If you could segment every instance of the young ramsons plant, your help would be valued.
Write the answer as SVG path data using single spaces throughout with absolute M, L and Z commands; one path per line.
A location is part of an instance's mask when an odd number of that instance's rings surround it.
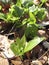
M 28 42 L 26 40 L 25 34 L 21 39 L 19 38 L 17 38 L 15 42 L 11 44 L 10 49 L 11 47 L 11 49 L 14 53 L 16 56 L 20 56 L 25 55 L 23 54 L 31 50 L 36 46 L 42 41 L 46 38 L 43 37 L 39 38 L 41 37 L 36 37 L 32 40 Z
M 0 12 L 0 19 L 7 23 L 15 23 L 17 28 L 24 27 L 25 26 L 24 30 L 24 34 L 26 34 L 20 39 L 21 38 L 17 38 L 15 42 L 11 44 L 10 48 L 11 48 L 15 55 L 20 56 L 27 52 L 31 50 L 36 46 L 43 40 L 46 38 L 40 37 L 42 38 L 38 37 L 37 33 L 38 29 L 37 19 L 41 21 L 44 20 L 44 19 L 46 15 L 45 11 L 46 13 L 46 9 L 41 6 L 48 0 L 41 0 L 41 4 L 37 5 L 34 4 L 32 0 L 17 0 L 16 4 L 12 4 L 9 9 L 8 13 L 5 14 L 5 13 Z M 29 41 L 27 42 L 26 38 L 27 40 L 29 37 Z M 17 25 L 18 23 L 18 27 Z

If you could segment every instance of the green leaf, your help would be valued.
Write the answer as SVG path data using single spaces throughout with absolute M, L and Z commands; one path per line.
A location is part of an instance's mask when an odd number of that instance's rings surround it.
M 48 1 L 46 0 L 41 0 L 42 3 L 46 3 Z
M 0 4 L 0 9 L 1 11 L 2 7 Z
M 22 21 L 22 25 L 25 25 L 27 23 L 27 19 L 25 19 Z
M 42 41 L 46 38 L 41 37 L 43 38 L 36 37 L 32 40 L 31 40 L 28 42 L 26 42 L 26 39 L 24 35 L 21 39 L 17 38 L 15 42 L 11 44 L 10 49 L 11 47 L 11 49 L 15 55 L 20 56 L 27 52 L 31 50 L 36 46 Z
M 41 0 L 41 4 L 38 6 L 42 7 L 43 4 L 47 2 L 47 0 Z
M 19 45 L 25 47 L 25 45 L 26 41 L 25 34 L 21 39 L 21 43 L 20 41 L 21 45 Z
M 12 15 L 16 17 L 21 17 L 23 13 L 23 9 L 15 5 L 12 5 L 10 9 L 9 10 Z
M 20 44 L 20 38 L 17 37 L 15 45 L 16 43 L 16 45 L 19 44 Z
M 6 15 L 2 13 L 0 13 L 0 19 L 4 20 L 5 22 L 6 20 Z
M 24 52 L 27 52 L 31 50 L 35 47 L 42 41 L 46 38 L 42 37 L 43 38 L 38 37 L 35 37 L 34 39 L 28 42 L 26 48 L 25 46 Z
M 16 5 L 20 7 L 21 7 L 21 0 L 17 0 L 17 1 Z
M 16 40 L 17 41 L 10 45 L 12 46 L 10 46 L 11 50 L 15 53 L 13 54 L 20 56 L 24 54 L 25 42 L 26 44 L 25 34 L 21 39 L 17 38 Z
M 31 23 L 36 23 L 36 19 L 33 13 L 31 12 L 29 12 L 30 19 Z
M 11 20 L 12 16 L 11 13 L 7 13 L 7 17 L 5 18 L 7 18 L 7 22 Z
M 16 17 L 11 14 L 12 13 L 8 13 L 5 15 L 7 15 L 6 19 L 8 23 L 9 22 L 13 23 L 19 19 L 19 17 Z
M 10 47 L 11 49 L 14 53 L 14 54 L 19 56 L 20 50 L 19 46 L 20 48 L 20 39 L 18 38 L 17 37 L 16 42 L 12 43 Z
M 10 47 L 11 49 L 15 55 L 18 55 L 18 48 L 14 42 L 13 45 L 12 43 Z
M 36 36 L 37 36 L 38 27 L 37 26 L 33 24 L 34 25 L 31 25 L 27 26 L 26 31 L 25 29 L 25 34 L 28 39 L 30 38 L 31 39 L 35 37 Z M 29 37 L 28 38 L 28 36 L 29 36 Z
M 45 8 L 40 8 L 42 9 L 39 8 L 37 15 L 36 15 L 39 20 L 44 20 L 45 16 L 46 18 L 46 13 L 44 12 L 46 12 Z

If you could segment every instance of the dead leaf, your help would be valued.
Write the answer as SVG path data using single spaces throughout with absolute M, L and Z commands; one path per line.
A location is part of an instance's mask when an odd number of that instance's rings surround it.
M 1 57 L 0 58 L 0 65 L 9 65 L 9 64 L 8 60 Z

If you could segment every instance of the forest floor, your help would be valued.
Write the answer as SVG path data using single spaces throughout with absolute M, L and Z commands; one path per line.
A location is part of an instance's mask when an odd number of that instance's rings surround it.
M 15 33 L 14 31 L 13 33 L 8 33 L 9 32 L 9 29 L 11 31 L 11 27 L 13 26 L 13 24 L 7 24 L 7 23 L 0 22 L 0 25 L 2 25 L 4 30 L 0 30 L 0 65 L 49 65 L 49 2 L 46 3 L 45 7 L 47 9 L 48 13 L 47 13 L 47 16 L 46 19 L 43 21 L 43 23 L 41 23 L 41 25 L 44 23 L 46 24 L 45 29 L 40 29 L 40 30 L 38 30 L 38 34 L 40 36 L 41 35 L 41 36 L 45 36 L 46 37 L 46 40 L 43 41 L 38 45 L 34 49 L 24 54 L 24 56 L 22 60 L 20 57 L 12 57 L 12 55 L 9 55 L 7 56 L 7 53 L 10 53 L 11 51 L 10 51 L 4 47 L 6 47 L 6 44 L 9 46 L 11 43 L 14 42 L 14 39 L 15 37 L 19 37 L 20 36 L 20 38 L 22 33 L 20 33 L 20 32 L 22 32 L 22 30 L 19 31 L 19 33 L 18 32 Z M 5 50 L 7 50 L 6 52 Z M 12 52 L 11 54 L 13 54 Z M 11 59 L 10 57 L 12 57 Z M 4 51 L 5 51 L 5 54 Z M 40 23 L 39 23 L 40 24 Z M 14 29 L 13 29 L 14 30 Z

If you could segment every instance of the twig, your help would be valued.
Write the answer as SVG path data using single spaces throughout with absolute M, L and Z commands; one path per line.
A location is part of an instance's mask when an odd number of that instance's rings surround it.
M 46 55 L 49 50 L 49 49 L 39 58 L 37 59 L 41 59 L 44 55 Z
M 16 23 L 15 23 L 9 33 L 13 31 L 16 25 Z
M 13 33 L 3 34 L 6 36 L 8 36 L 14 34 L 14 31 Z

